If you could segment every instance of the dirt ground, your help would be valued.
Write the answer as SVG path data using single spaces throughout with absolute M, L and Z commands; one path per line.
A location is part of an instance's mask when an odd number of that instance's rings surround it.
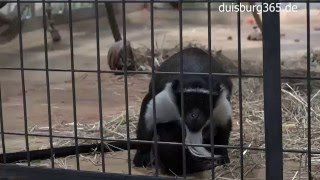
M 21 87 L 21 71 L 7 70 L 0 70 L 0 79 L 1 85 L 4 126 L 5 132 L 24 133 L 24 111 Z M 46 79 L 44 71 L 25 71 L 26 97 L 26 111 L 28 123 L 28 129 L 38 126 L 48 126 L 48 113 Z M 71 76 L 71 72 L 50 72 L 50 88 L 52 115 L 52 124 L 61 124 L 70 123 L 74 121 Z M 97 74 L 85 72 L 76 74 L 76 117 L 79 123 L 85 124 L 99 121 L 99 114 Z M 95 70 L 97 66 L 97 57 L 95 20 L 89 20 L 74 23 L 74 53 L 75 69 L 80 70 Z M 306 51 L 306 25 L 303 11 L 295 14 L 281 14 L 281 31 L 287 35 L 281 40 L 282 52 L 282 59 L 289 59 L 294 56 L 302 56 Z M 103 119 L 108 120 L 125 111 L 125 100 L 124 77 L 111 74 L 102 74 L 102 87 Z M 236 14 L 228 15 L 221 13 L 221 20 L 213 23 L 212 40 L 214 49 L 222 49 L 224 54 L 232 59 L 237 59 L 237 38 Z M 156 49 L 173 47 L 179 43 L 178 28 L 178 13 L 174 11 L 156 11 L 155 30 Z M 24 68 L 45 68 L 45 59 L 42 29 L 23 34 L 23 54 Z M 134 47 L 150 47 L 150 32 L 149 13 L 145 11 L 132 13 L 127 15 L 127 37 L 132 43 Z M 52 43 L 49 36 L 48 45 L 49 68 L 70 70 L 70 39 L 68 25 L 57 26 L 62 36 L 62 41 L 58 43 Z M 208 41 L 205 12 L 192 15 L 188 14 L 184 15 L 185 20 L 183 28 L 184 43 L 196 43 L 206 45 Z M 249 14 L 242 15 L 241 35 L 243 64 L 248 61 L 262 64 L 262 42 L 247 41 L 246 38 L 250 32 L 252 27 L 244 22 Z M 134 112 L 139 112 L 141 100 L 145 94 L 150 77 L 145 75 L 128 76 L 128 93 L 129 106 Z M 19 42 L 17 38 L 11 42 L 0 46 L 0 67 L 20 68 Z M 106 54 L 108 48 L 112 44 L 113 40 L 110 30 L 104 25 L 108 21 L 104 18 L 100 18 L 100 54 L 102 70 L 108 70 Z M 127 151 L 115 153 L 108 153 L 106 159 L 108 172 L 127 173 Z M 12 135 L 6 135 L 6 152 L 12 152 L 25 150 L 25 138 Z M 47 138 L 38 138 L 30 137 L 30 149 L 39 149 L 49 142 Z M 95 166 L 90 159 L 83 157 L 81 161 L 81 169 L 96 171 L 100 171 L 102 166 Z M 311 47 L 319 50 L 320 31 L 311 30 Z M 264 168 L 262 168 L 248 174 L 248 179 L 264 179 Z M 314 16 L 319 12 L 312 12 L 311 27 L 320 23 L 319 16 Z M 151 174 L 149 170 L 133 168 L 133 174 Z M 66 168 L 62 158 L 56 164 L 62 168 Z M 74 168 L 74 158 L 70 157 L 68 164 L 73 166 L 67 168 Z M 227 36 L 232 36 L 233 40 L 227 40 Z M 296 164 L 292 164 L 293 169 L 297 168 Z M 47 162 L 38 162 L 46 166 Z M 290 174 L 287 178 L 292 178 L 294 174 Z M 196 18 L 198 23 L 192 23 Z M 293 39 L 300 39 L 298 43 Z M 201 179 L 199 175 L 196 179 Z

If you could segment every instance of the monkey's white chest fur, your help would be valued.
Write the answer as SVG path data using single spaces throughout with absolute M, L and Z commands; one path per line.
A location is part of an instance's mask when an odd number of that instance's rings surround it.
M 175 103 L 174 96 L 171 87 L 172 83 L 167 83 L 165 89 L 161 92 L 155 96 L 155 100 L 156 106 L 155 104 L 156 114 L 156 123 L 164 123 L 169 122 L 175 120 L 181 120 L 179 112 Z M 153 114 L 154 116 L 153 109 L 153 100 L 151 99 L 147 105 L 147 109 L 145 115 L 145 123 L 148 130 L 152 130 L 154 123 Z

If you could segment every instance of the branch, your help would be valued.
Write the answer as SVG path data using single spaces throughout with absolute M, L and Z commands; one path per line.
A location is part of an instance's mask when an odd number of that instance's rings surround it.
M 109 24 L 114 38 L 115 42 L 122 40 L 118 25 L 116 20 L 114 11 L 113 6 L 111 3 L 105 3 L 105 6 L 107 13 Z

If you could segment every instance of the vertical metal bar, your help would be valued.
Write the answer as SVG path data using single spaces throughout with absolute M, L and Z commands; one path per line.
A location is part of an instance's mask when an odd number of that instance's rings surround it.
M 122 0 L 123 21 L 123 38 L 124 52 L 124 57 L 125 61 L 124 68 L 125 93 L 126 115 L 126 121 L 127 139 L 128 157 L 128 172 L 130 176 L 131 174 L 131 158 L 130 149 L 131 151 L 130 144 L 130 125 L 129 118 L 128 99 L 128 89 L 127 74 L 128 76 L 127 69 L 127 59 L 126 36 L 126 6 L 125 0 Z
M 102 167 L 102 172 L 105 172 L 105 168 L 104 149 L 104 138 L 103 125 L 103 121 L 102 104 L 102 100 L 101 83 L 101 79 L 100 54 L 100 42 L 99 37 L 100 39 L 99 22 L 99 15 L 98 6 L 98 2 L 99 1 L 95 0 L 95 9 L 96 27 L 96 33 L 97 59 L 97 71 L 98 89 L 99 107 L 99 114 L 100 130 L 101 148 Z
M 282 134 L 282 125 L 281 102 L 281 95 L 280 52 L 280 23 L 279 12 L 271 12 L 263 12 L 263 65 L 264 87 L 264 106 L 265 128 L 266 159 L 266 179 L 269 180 L 275 180 L 273 179 L 282 180 L 283 178 L 283 169 Z M 271 0 L 267 3 L 279 3 L 279 0 Z
M 21 4 L 20 0 L 17 0 L 17 10 L 19 22 L 19 41 L 20 57 L 21 75 L 22 88 L 23 104 L 24 123 L 25 138 L 27 155 L 27 163 L 29 167 L 30 165 L 30 153 L 29 147 L 28 128 L 28 123 L 27 110 L 26 101 L 25 84 L 25 80 L 24 67 L 23 48 L 22 29 L 22 20 L 20 4 Z
M 213 79 L 212 72 L 212 45 L 211 40 L 212 36 L 211 21 L 211 4 L 210 0 L 208 0 L 207 4 L 208 10 L 208 51 L 210 57 L 210 61 L 209 66 L 210 66 L 209 71 L 209 78 L 210 100 L 210 132 L 211 156 L 211 162 L 212 166 L 211 170 L 212 174 L 212 179 L 215 179 L 215 171 L 214 149 L 214 130 L 213 111 L 213 99 L 211 98 L 212 96 L 212 77 Z
M 237 14 L 237 33 L 238 39 L 237 37 L 238 43 L 238 79 L 239 97 L 239 114 L 240 132 L 240 166 L 241 166 L 240 170 L 241 176 L 241 180 L 244 179 L 244 169 L 243 150 L 243 118 L 242 109 L 243 111 L 242 104 L 242 68 L 241 45 L 241 16 L 239 11 Z M 240 5 L 240 0 L 238 0 L 238 4 Z
M 75 140 L 76 152 L 76 162 L 77 170 L 80 170 L 79 153 L 78 141 L 77 124 L 77 115 L 76 102 L 76 98 L 75 79 L 75 75 L 74 60 L 74 56 L 73 37 L 73 32 L 72 13 L 72 9 L 71 4 L 72 6 L 72 0 L 68 0 L 69 16 L 69 21 L 70 39 L 70 46 L 71 64 L 71 71 L 72 87 L 73 105 L 74 131 Z
M 35 3 L 31 3 L 33 4 L 30 6 L 31 15 L 31 19 L 33 17 L 35 17 Z
M 45 57 L 46 78 L 47 97 L 48 111 L 48 117 L 49 135 L 49 139 L 51 158 L 50 156 L 51 163 L 51 167 L 54 168 L 54 157 L 53 146 L 52 129 L 52 125 L 51 110 L 51 106 L 50 87 L 50 82 L 49 73 L 48 68 L 49 70 L 48 63 L 48 54 L 47 35 L 47 24 L 46 11 L 45 0 L 42 1 L 42 5 L 43 13 L 42 11 L 43 19 L 44 38 Z
M 151 49 L 152 67 L 152 91 L 153 109 L 153 120 L 155 125 L 154 128 L 154 137 L 157 137 L 157 132 L 156 113 L 156 108 L 155 89 L 155 76 L 156 76 L 155 72 L 155 68 L 154 51 L 154 15 L 153 0 L 151 0 L 150 3 L 150 9 L 151 27 Z M 155 173 L 157 177 L 159 173 L 158 154 L 158 142 L 157 138 L 154 138 L 154 153 L 156 158 L 155 159 L 156 172 Z
M 4 130 L 3 116 L 2 101 L 2 93 L 1 84 L 0 86 L 0 117 L 1 135 L 2 149 L 3 159 L 3 163 L 6 163 L 6 151 L 5 140 L 4 135 L 5 137 Z
M 180 60 L 180 75 L 181 93 L 181 110 L 182 124 L 186 124 L 184 122 L 185 116 L 184 109 L 184 105 L 183 86 L 183 47 L 183 34 L 182 29 L 183 31 L 182 24 L 183 24 L 182 19 L 182 0 L 179 0 L 179 42 Z M 183 167 L 183 178 L 186 179 L 186 161 L 185 142 L 185 138 L 182 138 L 182 147 Z M 186 128 L 182 127 L 182 137 L 185 137 L 185 129 Z
M 310 100 L 311 92 L 311 84 L 310 61 L 310 1 L 308 0 L 307 1 L 306 7 L 307 11 L 307 100 L 308 108 L 307 106 L 308 118 L 308 133 L 307 131 L 308 139 L 308 162 L 308 179 L 312 179 L 312 175 L 311 156 L 311 98 Z

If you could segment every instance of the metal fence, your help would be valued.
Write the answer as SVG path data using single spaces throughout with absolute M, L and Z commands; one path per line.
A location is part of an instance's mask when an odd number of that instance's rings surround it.
M 272 180 L 279 179 L 283 179 L 283 152 L 289 152 L 304 153 L 308 155 L 308 179 L 312 179 L 311 158 L 312 154 L 320 154 L 320 152 L 315 152 L 311 151 L 311 119 L 310 100 L 311 86 L 310 81 L 319 79 L 311 77 L 310 70 L 310 2 L 317 2 L 315 1 L 298 1 L 306 4 L 307 20 L 307 77 L 283 77 L 280 72 L 281 68 L 280 63 L 280 22 L 279 13 L 275 12 L 263 12 L 263 76 L 246 74 L 242 73 L 241 53 L 240 22 L 241 13 L 238 13 L 238 29 L 237 33 L 238 55 L 238 74 L 214 74 L 217 75 L 230 76 L 238 79 L 239 92 L 240 146 L 226 146 L 230 149 L 239 149 L 240 153 L 241 179 L 244 179 L 244 174 L 243 151 L 248 150 L 265 152 L 266 156 L 266 179 Z M 0 67 L 1 70 L 17 70 L 21 72 L 21 77 L 24 113 L 24 133 L 8 133 L 3 125 L 2 107 L 0 102 L 0 111 L 1 139 L 3 152 L 2 159 L 3 164 L 0 164 L 0 177 L 23 177 L 33 178 L 37 177 L 50 178 L 62 178 L 97 179 L 101 178 L 118 179 L 150 179 L 153 177 L 139 177 L 131 175 L 131 169 L 132 167 L 130 150 L 140 143 L 146 143 L 157 144 L 162 143 L 157 141 L 143 142 L 136 140 L 130 140 L 129 128 L 128 87 L 127 75 L 132 74 L 143 73 L 155 76 L 157 73 L 153 65 L 152 72 L 139 72 L 124 70 L 124 83 L 126 110 L 127 137 L 128 141 L 124 140 L 117 141 L 128 149 L 128 160 L 129 176 L 126 174 L 118 175 L 105 173 L 105 169 L 104 152 L 107 150 L 102 146 L 99 147 L 102 155 L 102 173 L 92 173 L 77 171 L 71 171 L 54 169 L 54 159 L 57 155 L 53 146 L 53 138 L 71 138 L 67 137 L 54 136 L 52 133 L 52 118 L 50 90 L 49 72 L 71 72 L 72 76 L 73 110 L 75 149 L 69 151 L 76 154 L 76 158 L 77 170 L 80 170 L 79 154 L 82 152 L 78 149 L 77 116 L 75 77 L 75 73 L 80 72 L 87 72 L 96 73 L 98 82 L 99 109 L 100 125 L 100 138 L 95 139 L 91 138 L 88 140 L 97 140 L 103 142 L 116 142 L 117 140 L 105 139 L 103 136 L 101 88 L 101 74 L 106 73 L 113 73 L 118 72 L 113 70 L 103 71 L 100 67 L 100 54 L 99 21 L 97 17 L 96 20 L 97 70 L 92 70 L 88 71 L 75 69 L 74 63 L 72 11 L 71 4 L 77 2 L 94 3 L 96 18 L 98 15 L 98 3 L 107 2 L 122 3 L 122 11 L 126 12 L 126 5 L 130 3 L 149 3 L 151 7 L 154 3 L 169 2 L 177 2 L 181 6 L 182 3 L 189 3 L 194 1 L 182 1 L 142 0 L 138 1 L 134 0 L 113 1 L 101 0 L 19 0 L 11 0 L 7 2 L 17 2 L 18 16 L 21 18 L 20 3 L 25 2 L 35 2 L 42 3 L 43 8 L 46 2 L 69 3 L 69 18 L 71 57 L 71 69 L 50 69 L 48 65 L 48 56 L 47 27 L 46 18 L 43 18 L 43 36 L 45 47 L 45 69 L 25 68 L 24 64 L 23 45 L 23 34 L 20 26 L 19 40 L 20 54 L 20 68 L 12 68 Z M 290 78 L 307 80 L 308 97 L 307 101 L 308 107 L 308 146 L 306 150 L 296 149 L 283 149 L 282 140 L 282 123 L 281 100 L 281 80 Z M 252 77 L 263 79 L 264 87 L 264 108 L 265 130 L 265 148 L 253 148 L 244 146 L 243 142 L 242 111 L 242 78 Z M 36 135 L 28 133 L 27 105 L 26 100 L 25 71 L 41 71 L 46 73 L 46 78 L 49 126 L 49 136 L 45 135 Z M 6 164 L 8 158 L 14 156 L 19 156 L 23 159 L 27 160 L 29 167 L 31 160 L 37 159 L 32 154 L 29 147 L 29 136 L 49 137 L 50 139 L 51 169 L 44 169 L 18 166 Z M 26 144 L 26 151 L 19 154 L 6 153 L 6 135 L 11 135 L 24 136 Z M 154 59 L 154 13 L 152 8 L 150 8 L 151 36 L 151 42 L 152 59 Z M 182 9 L 179 7 L 179 26 L 180 50 L 183 50 L 183 18 Z M 225 0 L 218 0 L 209 2 L 204 0 L 199 2 L 207 3 L 208 17 L 208 23 L 211 24 L 211 4 L 214 2 L 225 2 Z M 211 26 L 208 26 L 208 47 L 211 55 L 212 42 L 210 40 L 214 35 L 211 31 Z M 124 22 L 123 27 L 123 39 L 126 40 L 126 25 Z M 263 1 L 269 3 L 276 3 L 281 2 L 276 0 Z M 239 3 L 241 2 L 236 0 L 227 2 Z M 126 15 L 123 14 L 123 23 L 126 19 Z M 212 172 L 212 179 L 215 175 L 213 167 Z M 156 170 L 155 177 L 159 175 L 158 170 Z M 46 17 L 44 8 L 43 9 L 43 17 Z M 289 0 L 284 0 L 283 2 L 292 2 Z M 186 178 L 185 169 L 184 170 L 184 178 Z M 218 147 L 212 144 L 211 147 Z M 185 143 L 180 144 L 184 147 Z

